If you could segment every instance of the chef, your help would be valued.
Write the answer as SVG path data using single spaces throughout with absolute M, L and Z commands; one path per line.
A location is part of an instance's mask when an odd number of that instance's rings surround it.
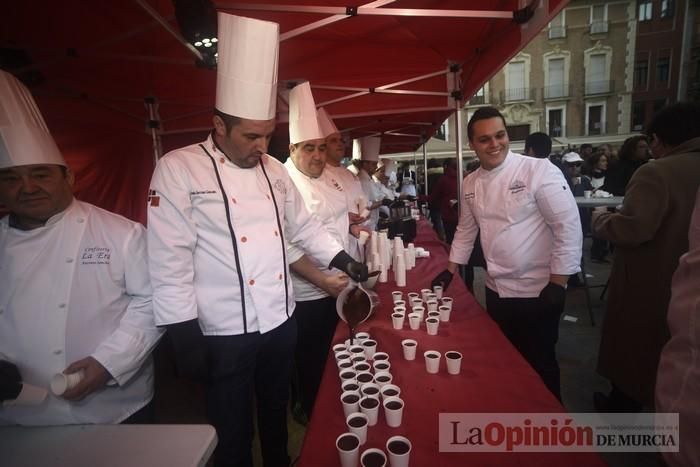
M 288 248 L 289 260 L 292 264 L 292 274 L 296 303 L 295 313 L 298 329 L 298 339 L 296 353 L 297 387 L 302 410 L 306 416 L 310 417 L 321 380 L 327 357 L 338 320 L 335 297 L 348 285 L 348 276 L 304 257 L 304 251 L 291 243 Z M 352 229 L 359 236 L 359 226 L 349 224 L 347 203 L 344 189 L 326 170 L 326 139 L 320 126 L 309 82 L 303 82 L 292 89 L 289 96 L 290 115 L 289 120 L 290 156 L 284 164 L 304 200 L 306 207 L 315 214 L 336 240 L 347 250 Z
M 366 199 L 360 181 L 356 174 L 344 167 L 341 163 L 345 156 L 345 140 L 331 118 L 324 108 L 318 108 L 318 121 L 322 132 L 325 136 L 326 148 L 326 163 L 324 172 L 328 175 L 327 179 L 332 185 L 337 183 L 343 188 L 346 198 L 350 225 L 367 225 L 368 219 L 362 216 L 363 213 L 358 209 L 361 203 L 366 206 Z M 362 260 L 359 244 L 356 238 L 350 234 L 349 239 L 348 251 L 355 259 Z
M 385 204 L 390 204 L 392 200 L 385 200 L 385 196 L 380 187 L 373 179 L 372 176 L 375 172 L 378 164 L 381 139 L 377 137 L 370 136 L 357 139 L 353 141 L 353 159 L 356 161 L 357 173 L 359 179 L 364 193 L 367 200 L 367 207 L 370 211 L 368 226 L 372 230 L 376 229 L 379 216 L 379 207 Z
M 10 211 L 0 222 L 0 389 L 4 403 L 0 410 L 0 424 L 45 425 L 133 422 L 140 423 L 152 422 L 153 368 L 150 353 L 162 333 L 154 324 L 146 255 L 146 235 L 143 226 L 74 198 L 72 194 L 73 176 L 48 130 L 30 92 L 10 74 L 0 71 L 0 114 L 6 118 L 0 121 L 0 203 Z M 52 377 L 62 373 L 72 375 L 78 382 L 64 392 L 56 386 L 56 393 L 48 391 Z
M 506 336 L 538 373 L 553 394 L 560 399 L 559 370 L 555 350 L 558 334 L 559 319 L 564 307 L 566 285 L 568 276 L 580 270 L 582 232 L 576 203 L 560 170 L 545 159 L 536 159 L 511 152 L 504 118 L 496 108 L 484 107 L 477 110 L 468 123 L 468 138 L 482 165 L 463 180 L 463 201 L 458 225 L 452 245 L 447 269 L 436 277 L 432 284 L 448 285 L 459 264 L 467 264 L 479 230 L 487 264 L 486 287 L 486 303 L 488 312 Z
M 152 178 L 149 208 L 149 260 L 154 293 L 154 310 L 157 324 L 168 327 L 180 371 L 183 375 L 201 378 L 206 383 L 209 418 L 216 429 L 219 440 L 215 453 L 216 466 L 252 466 L 251 448 L 253 433 L 253 401 L 255 395 L 260 442 L 265 465 L 288 465 L 286 416 L 290 375 L 297 333 L 293 288 L 289 272 L 288 243 L 294 243 L 321 264 L 334 267 L 359 280 L 366 278 L 366 267 L 354 261 L 307 208 L 283 165 L 265 152 L 275 127 L 279 25 L 274 23 L 218 13 L 219 55 L 214 129 L 204 142 L 173 151 L 161 159 Z

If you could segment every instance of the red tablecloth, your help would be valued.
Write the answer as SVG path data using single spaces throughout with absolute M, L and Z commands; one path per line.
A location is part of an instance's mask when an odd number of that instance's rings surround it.
M 381 302 L 374 315 L 357 330 L 369 332 L 378 343 L 377 350 L 389 353 L 394 384 L 400 386 L 405 406 L 402 425 L 397 428 L 388 428 L 381 409 L 378 424 L 368 428 L 368 439 L 361 451 L 373 447 L 384 449 L 388 437 L 399 434 L 409 438 L 413 445 L 410 466 L 457 466 L 587 466 L 606 465 L 595 453 L 442 453 L 438 450 L 438 417 L 440 412 L 489 413 L 565 412 L 565 410 L 546 388 L 539 377 L 502 334 L 497 326 L 468 291 L 459 277 L 455 277 L 445 295 L 454 299 L 450 322 L 440 324 L 438 336 L 428 336 L 423 323 L 420 330 L 410 330 L 407 318 L 403 330 L 393 330 L 391 321 L 392 290 L 402 290 L 405 294 L 429 287 L 431 280 L 447 265 L 447 252 L 427 223 L 420 221 L 415 244 L 430 251 L 430 258 L 417 260 L 417 267 L 407 272 L 407 287 L 398 289 L 390 276 L 389 282 L 375 286 Z M 347 431 L 340 397 L 341 389 L 334 357 L 331 351 L 312 417 L 307 429 L 298 465 L 302 467 L 322 467 L 340 465 L 334 441 L 338 435 Z M 455 349 L 463 354 L 462 370 L 460 376 L 451 376 L 446 371 L 444 352 Z M 432 348 L 443 353 L 439 374 L 432 375 L 425 371 L 423 352 Z M 400 341 L 406 337 L 418 340 L 417 360 L 404 361 Z M 349 335 L 347 327 L 342 321 L 337 328 L 333 343 L 343 342 Z

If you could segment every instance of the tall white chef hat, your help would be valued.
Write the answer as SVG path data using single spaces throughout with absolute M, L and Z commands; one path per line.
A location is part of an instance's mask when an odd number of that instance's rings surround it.
M 365 161 L 379 161 L 379 156 L 381 141 L 381 137 L 370 136 L 359 138 L 360 154 L 360 160 Z
M 289 98 L 289 129 L 290 143 L 295 144 L 306 141 L 325 138 L 318 121 L 316 108 L 309 82 L 304 82 L 296 86 L 290 91 Z
M 354 140 L 353 138 L 352 151 L 352 160 L 360 160 L 361 158 L 361 147 L 360 140 L 359 138 L 355 138 Z
M 0 69 L 0 169 L 17 166 L 40 164 L 53 164 L 67 166 L 53 138 L 50 133 L 36 104 L 28 89 L 12 75 Z
M 318 109 L 318 121 L 322 132 L 325 138 L 333 134 L 340 133 L 340 132 L 328 114 L 324 107 Z
M 218 52 L 216 108 L 223 113 L 242 118 L 256 120 L 269 120 L 275 117 L 277 90 L 279 27 L 277 23 L 237 16 L 218 12 Z

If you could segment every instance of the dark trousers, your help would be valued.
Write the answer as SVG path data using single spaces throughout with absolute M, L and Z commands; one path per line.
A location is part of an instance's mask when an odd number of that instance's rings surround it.
M 289 383 L 297 334 L 296 320 L 292 317 L 281 325 L 263 335 L 258 332 L 232 336 L 206 336 L 209 364 L 207 391 L 207 406 L 209 419 L 217 430 L 218 444 L 215 451 L 215 466 L 252 467 L 253 411 L 254 397 L 257 404 L 257 422 L 264 467 L 287 467 L 290 461 L 287 451 L 287 407 L 289 395 Z
M 503 333 L 540 376 L 550 391 L 560 400 L 560 371 L 556 356 L 556 344 L 558 339 L 559 321 L 564 305 L 554 307 L 546 304 L 539 298 L 500 298 L 497 293 L 486 287 L 486 303 L 488 313 L 499 326 Z
M 338 321 L 338 316 L 336 310 L 336 299 L 332 297 L 327 297 L 322 299 L 307 301 L 297 301 L 294 315 L 297 321 L 298 329 L 298 338 L 295 356 L 297 373 L 296 382 L 299 402 L 306 415 L 310 418 L 315 400 L 317 395 L 331 344 Z

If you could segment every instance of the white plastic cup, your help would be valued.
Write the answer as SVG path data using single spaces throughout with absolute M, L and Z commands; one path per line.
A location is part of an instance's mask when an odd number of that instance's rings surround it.
M 437 285 L 433 287 L 433 292 L 437 297 L 438 299 L 442 298 L 443 292 L 443 287 L 439 285 Z
M 364 451 L 360 457 L 361 467 L 367 467 L 365 460 L 369 455 L 375 456 L 379 456 L 383 458 L 383 463 L 379 464 L 379 467 L 385 467 L 386 465 L 387 459 L 386 455 L 381 449 L 372 448 Z
M 420 293 L 423 301 L 427 301 L 428 294 L 431 294 L 433 290 L 429 289 L 421 289 Z
M 587 199 L 591 198 L 592 194 L 592 190 L 584 190 L 583 195 L 585 199 Z
M 344 381 L 351 380 L 356 380 L 357 373 L 352 369 L 345 369 L 339 372 L 339 376 L 341 381 L 341 385 Z
M 382 399 L 383 399 L 390 397 L 400 397 L 401 391 L 400 387 L 394 384 L 386 384 L 388 385 L 384 385 L 381 389 L 381 393 Z
M 451 311 L 453 303 L 453 299 L 450 297 L 443 297 L 441 300 L 441 305 L 444 306 L 448 306 L 450 309 Z
M 393 303 L 395 307 L 399 306 L 400 307 L 404 307 L 404 309 L 406 305 L 406 301 L 402 299 L 398 299 L 400 300 L 395 300 Z
M 440 360 L 441 356 L 440 352 L 439 352 L 433 350 L 429 350 L 424 353 L 425 363 L 426 367 L 426 371 L 431 374 L 437 374 L 439 370 Z
M 393 310 L 394 312 L 395 313 L 406 314 L 406 310 L 405 306 L 394 306 Z
M 416 308 L 417 307 L 423 307 L 423 302 L 421 298 L 416 298 L 411 300 L 411 306 L 412 310 Z
M 405 359 L 410 361 L 415 360 L 417 347 L 417 341 L 413 339 L 405 339 L 400 343 L 402 343 L 403 353 Z
M 391 467 L 409 467 L 410 454 L 412 449 L 412 443 L 404 436 L 392 436 L 387 440 L 386 447 L 388 453 L 389 461 Z M 406 451 L 406 445 L 408 449 Z
M 393 329 L 398 330 L 402 329 L 404 323 L 405 315 L 400 313 L 393 313 L 392 316 L 392 323 Z
M 366 339 L 368 340 L 363 341 L 362 345 L 364 348 L 364 353 L 366 358 L 371 360 L 373 356 L 376 351 L 377 347 L 377 343 L 375 340 L 371 339 Z
M 359 355 L 364 356 L 364 348 L 363 346 L 358 344 L 359 345 L 354 345 L 350 347 L 349 352 L 350 353 L 352 357 L 351 358 Z
M 367 416 L 369 426 L 374 426 L 377 424 L 378 420 L 379 407 L 381 403 L 379 399 L 375 397 L 364 396 L 360 400 L 359 406 L 359 410 Z
M 345 370 L 352 370 L 354 366 L 354 363 L 348 358 L 349 359 L 345 359 L 337 361 L 337 365 L 339 373 L 339 374 L 343 372 Z
M 461 364 L 463 357 L 461 353 L 457 351 L 446 351 L 445 355 L 447 370 L 450 375 L 458 375 L 461 370 Z
M 392 294 L 393 302 L 395 303 L 398 301 L 402 300 L 403 294 L 403 292 L 399 291 L 393 291 Z
M 420 298 L 420 294 L 416 292 L 409 292 L 407 295 L 409 302 L 416 298 Z
M 349 432 L 340 435 L 336 440 L 336 447 L 339 455 L 341 467 L 357 467 L 359 456 L 359 446 L 361 445 L 359 436 L 355 433 Z
M 388 371 L 379 371 L 381 372 L 376 372 L 374 376 L 374 382 L 380 386 L 381 387 L 382 387 L 387 384 L 391 384 L 393 379 L 393 378 L 392 374 Z
M 429 311 L 427 315 L 427 318 L 435 318 L 439 319 L 440 317 L 440 312 L 438 311 Z
M 356 379 L 361 386 L 365 384 L 373 382 L 374 378 L 374 375 L 369 371 L 364 372 L 358 373 Z
M 352 361 L 354 365 L 356 365 L 362 362 L 366 362 L 367 360 L 366 356 L 363 354 L 358 354 L 351 357 L 351 361 Z
M 448 322 L 450 318 L 451 311 L 451 307 L 450 307 L 442 305 L 438 307 L 438 308 L 440 319 L 440 321 L 444 322 Z
M 421 318 L 420 314 L 416 313 L 410 313 L 408 316 L 409 321 L 409 325 L 412 330 L 418 330 L 420 327 Z
M 347 348 L 344 343 L 338 343 L 340 344 L 336 344 L 333 346 L 333 350 L 336 356 L 337 356 L 338 353 L 346 352 Z
M 368 397 L 381 398 L 380 388 L 381 389 L 379 385 L 373 382 L 369 382 L 371 383 L 366 383 L 361 385 L 360 392 L 363 397 Z
M 360 389 L 360 384 L 355 380 L 346 380 L 341 384 L 342 392 L 346 392 L 359 391 Z
M 425 308 L 421 306 L 419 306 L 413 308 L 413 313 L 415 313 L 419 315 L 421 320 L 423 319 L 425 311 Z
M 360 332 L 355 334 L 355 336 L 356 344 L 361 345 L 362 342 L 367 339 L 370 339 L 370 334 L 366 332 Z
M 389 355 L 385 352 L 375 352 L 373 359 L 375 361 L 383 360 L 388 361 L 389 359 Z
M 363 445 L 367 442 L 367 437 L 368 417 L 364 414 L 360 412 L 356 412 L 351 414 L 346 417 L 346 424 L 350 432 L 355 434 L 359 439 L 359 444 Z
M 52 393 L 57 396 L 61 396 L 67 391 L 75 387 L 84 377 L 84 371 L 81 370 L 77 372 L 68 374 L 60 373 L 55 374 L 51 379 L 50 386 Z
M 401 426 L 403 412 L 404 408 L 404 402 L 401 398 L 397 397 L 388 397 L 383 400 L 384 413 L 386 421 L 388 426 L 394 428 Z
M 386 371 L 390 371 L 391 365 L 392 364 L 388 361 L 377 361 L 373 363 L 373 365 L 375 372 Z
M 438 334 L 439 319 L 435 317 L 430 317 L 426 319 L 426 326 L 428 335 L 433 335 L 433 336 Z
M 428 311 L 437 311 L 438 309 L 439 302 L 435 299 L 431 299 L 427 301 L 427 307 Z
M 370 235 L 369 232 L 363 230 L 363 231 L 360 232 L 358 240 L 358 244 L 363 247 L 366 243 Z
M 354 370 L 359 373 L 362 372 L 366 372 L 371 370 L 372 366 L 367 361 L 363 361 L 354 365 Z
M 343 410 L 346 418 L 350 414 L 359 411 L 359 403 L 361 399 L 361 394 L 359 390 L 354 391 L 346 391 L 342 393 L 340 398 L 343 406 Z

